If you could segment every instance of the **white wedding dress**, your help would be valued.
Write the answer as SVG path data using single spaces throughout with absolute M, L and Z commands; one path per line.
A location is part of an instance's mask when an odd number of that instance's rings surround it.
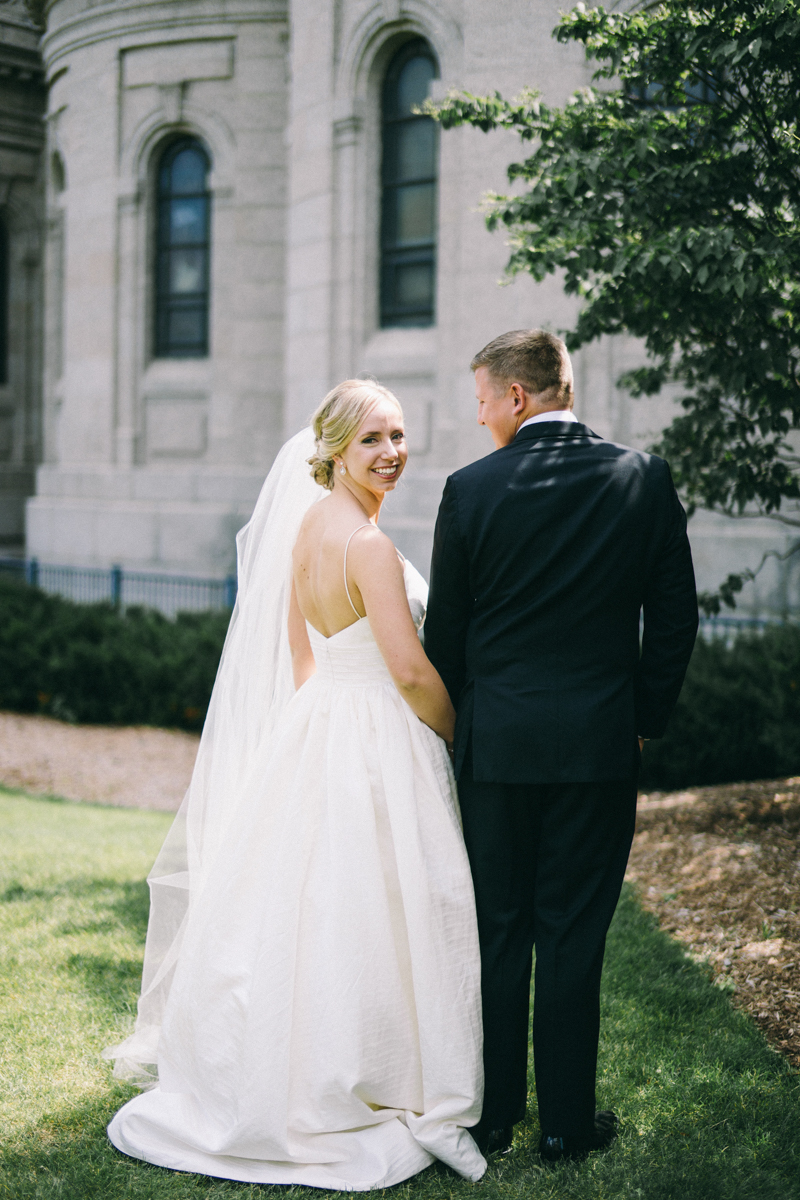
M 165 1167 L 254 1183 L 298 1184 L 345 1191 L 388 1187 L 413 1175 L 438 1158 L 469 1179 L 480 1179 L 486 1164 L 466 1129 L 479 1119 L 482 1101 L 480 966 L 471 877 L 460 828 L 455 785 L 444 745 L 399 696 L 373 637 L 367 617 L 327 639 L 308 626 L 317 672 L 297 691 L 251 749 L 233 820 L 218 824 L 213 854 L 206 846 L 200 883 L 196 878 L 173 956 L 160 1026 L 143 1025 L 153 1049 L 138 1056 L 157 1062 L 157 1084 L 125 1104 L 109 1124 L 109 1139 L 124 1153 Z M 405 564 L 406 590 L 417 627 L 424 618 L 427 586 L 412 566 Z M 112 1054 L 131 1058 L 137 1034 Z

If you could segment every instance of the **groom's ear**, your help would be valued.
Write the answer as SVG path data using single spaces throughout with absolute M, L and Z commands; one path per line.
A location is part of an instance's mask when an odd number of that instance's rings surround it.
M 516 382 L 511 384 L 509 390 L 514 399 L 514 409 L 516 414 L 526 407 L 528 400 L 527 394 L 523 386 Z

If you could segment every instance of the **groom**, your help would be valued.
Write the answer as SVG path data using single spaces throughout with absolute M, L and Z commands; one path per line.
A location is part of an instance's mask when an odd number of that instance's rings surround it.
M 483 1116 L 472 1133 L 484 1153 L 507 1148 L 526 1107 L 529 998 L 533 946 L 536 950 L 533 1050 L 541 1131 L 540 1152 L 547 1161 L 581 1157 L 615 1137 L 615 1114 L 594 1111 L 600 982 L 606 934 L 617 903 L 634 830 L 641 741 L 662 736 L 689 663 L 698 623 L 695 585 L 685 517 L 664 460 L 600 438 L 573 416 L 573 372 L 564 342 L 543 330 L 518 330 L 492 340 L 473 360 L 479 420 L 490 432 L 497 450 L 448 478 L 436 525 L 425 647 L 457 707 L 454 759 L 467 847 L 473 872 L 482 958 L 485 1086 Z M 644 611 L 644 631 L 640 656 L 639 619 Z

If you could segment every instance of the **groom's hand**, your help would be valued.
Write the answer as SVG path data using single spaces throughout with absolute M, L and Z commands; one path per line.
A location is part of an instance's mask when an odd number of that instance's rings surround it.
M 638 738 L 640 753 L 643 751 L 644 741 L 645 743 L 645 738 L 641 737 Z

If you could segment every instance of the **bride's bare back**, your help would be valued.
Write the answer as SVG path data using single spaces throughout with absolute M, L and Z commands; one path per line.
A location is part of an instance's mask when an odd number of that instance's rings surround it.
M 299 609 L 305 620 L 326 637 L 331 637 L 366 614 L 360 590 L 354 579 L 348 578 L 349 600 L 345 586 L 345 553 L 351 536 L 368 524 L 364 511 L 353 511 L 354 506 L 338 504 L 332 496 L 317 504 L 306 514 L 293 552 L 294 580 Z M 376 538 L 387 540 L 374 524 L 356 536 L 372 542 Z

